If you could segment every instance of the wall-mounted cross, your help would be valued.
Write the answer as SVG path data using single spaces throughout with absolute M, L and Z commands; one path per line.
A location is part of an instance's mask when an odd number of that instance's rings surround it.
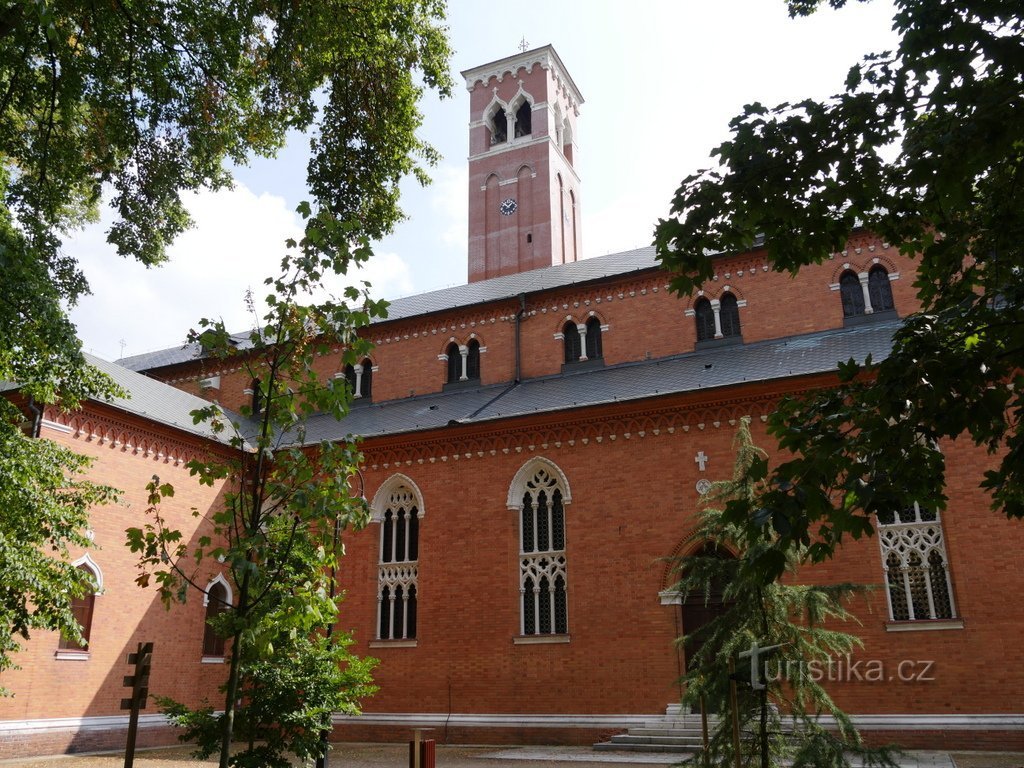
M 706 464 L 709 460 L 709 456 L 708 458 L 701 449 L 695 457 L 695 462 L 698 463 L 700 471 L 705 471 L 706 467 Z

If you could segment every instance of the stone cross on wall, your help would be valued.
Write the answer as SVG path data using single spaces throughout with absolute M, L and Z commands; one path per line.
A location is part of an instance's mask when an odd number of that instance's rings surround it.
M 699 466 L 700 471 L 704 472 L 706 468 L 706 464 L 709 460 L 709 457 L 706 456 L 702 450 L 697 453 L 694 460 Z

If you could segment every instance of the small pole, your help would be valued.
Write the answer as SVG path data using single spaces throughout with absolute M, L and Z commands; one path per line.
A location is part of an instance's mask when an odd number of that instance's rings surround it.
M 709 746 L 709 731 L 705 697 L 702 693 L 700 697 L 702 737 L 703 745 L 703 763 L 706 768 L 710 768 Z
M 734 678 L 735 668 L 735 662 L 730 654 L 729 666 L 730 680 L 730 704 L 732 724 L 732 736 L 734 752 L 734 764 L 735 768 L 741 768 L 740 745 L 740 735 L 737 694 L 737 684 Z

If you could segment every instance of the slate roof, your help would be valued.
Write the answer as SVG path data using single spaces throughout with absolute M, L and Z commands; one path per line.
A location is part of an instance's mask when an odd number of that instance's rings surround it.
M 350 434 L 372 437 L 409 433 L 443 427 L 452 424 L 473 424 L 499 419 L 620 402 L 833 371 L 850 357 L 862 363 L 869 353 L 875 361 L 883 359 L 891 352 L 891 339 L 900 321 L 875 323 L 743 345 L 720 347 L 671 357 L 525 380 L 517 385 L 504 384 L 416 397 L 376 404 L 357 404 L 341 422 L 327 416 L 315 416 L 307 422 L 306 444 L 338 439 Z
M 640 271 L 657 267 L 654 246 L 612 254 L 452 287 L 392 300 L 389 305 L 387 318 L 384 322 L 512 298 L 518 296 Z M 118 364 L 135 371 L 149 370 L 191 361 L 202 357 L 199 345 L 186 345 L 127 357 L 117 360 Z M 240 349 L 249 347 L 248 332 L 232 335 Z
M 109 376 L 131 396 L 127 398 L 113 398 L 102 402 L 117 409 L 205 438 L 227 444 L 233 435 L 230 429 L 217 435 L 206 423 L 193 424 L 191 411 L 210 405 L 206 400 L 125 368 L 119 365 L 85 353 L 87 362 Z M 226 417 L 245 425 L 245 421 L 241 416 L 225 410 Z

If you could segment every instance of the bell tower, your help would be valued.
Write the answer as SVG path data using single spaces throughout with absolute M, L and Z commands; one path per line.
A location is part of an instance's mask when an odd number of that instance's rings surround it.
M 468 280 L 472 282 L 577 260 L 581 254 L 580 205 L 580 180 L 575 168 L 578 156 L 575 140 L 577 119 L 583 99 L 552 45 L 547 45 L 461 72 L 470 94 L 469 207 Z

